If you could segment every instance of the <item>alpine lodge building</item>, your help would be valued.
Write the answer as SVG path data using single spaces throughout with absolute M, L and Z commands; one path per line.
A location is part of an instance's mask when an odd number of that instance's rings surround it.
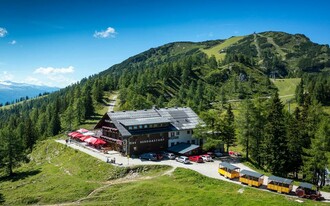
M 124 155 L 138 155 L 147 152 L 154 152 L 174 149 L 175 153 L 175 148 L 182 148 L 177 153 L 189 155 L 197 151 L 203 143 L 203 139 L 193 138 L 193 129 L 195 129 L 200 120 L 196 113 L 190 107 L 177 107 L 173 108 L 164 108 L 158 109 L 156 108 L 143 110 L 107 112 L 97 124 L 94 129 L 99 130 L 98 135 L 99 137 L 107 142 L 109 147 L 113 150 L 119 151 Z

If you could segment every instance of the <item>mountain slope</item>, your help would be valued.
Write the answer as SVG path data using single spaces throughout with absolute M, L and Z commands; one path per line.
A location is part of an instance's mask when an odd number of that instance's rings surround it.
M 300 77 L 303 73 L 314 72 L 320 72 L 330 66 L 330 50 L 328 45 L 319 45 L 312 42 L 305 36 L 300 34 L 293 35 L 282 32 L 264 32 L 240 37 L 232 37 L 226 40 L 217 40 L 202 42 L 180 42 L 170 43 L 144 52 L 129 58 L 121 63 L 113 66 L 107 70 L 100 73 L 99 78 L 104 78 L 111 75 L 112 80 L 120 90 L 120 99 L 122 103 L 122 109 L 142 109 L 154 105 L 163 106 L 188 105 L 197 111 L 204 110 L 211 103 L 215 101 L 222 101 L 228 99 L 240 99 L 257 95 L 266 96 L 276 90 L 275 86 L 269 81 L 269 77 L 281 78 L 286 77 Z
M 12 82 L 10 81 L 0 81 L 0 103 L 4 104 L 7 102 L 11 103 L 17 99 L 19 100 L 20 98 L 28 96 L 29 98 L 37 96 L 40 94 L 52 92 L 59 90 L 59 88 L 46 86 L 41 86 L 29 84 Z

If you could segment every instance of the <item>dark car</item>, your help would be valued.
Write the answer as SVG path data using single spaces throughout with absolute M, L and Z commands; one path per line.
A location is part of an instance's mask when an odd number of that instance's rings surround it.
M 156 153 L 157 160 L 162 160 L 164 157 L 164 155 L 160 153 Z
M 163 151 L 159 153 L 163 155 L 163 159 L 168 159 L 173 160 L 177 157 L 172 153 L 170 153 L 168 152 Z
M 140 159 L 144 159 L 152 161 L 156 161 L 157 159 L 157 155 L 154 153 L 145 153 L 140 155 Z

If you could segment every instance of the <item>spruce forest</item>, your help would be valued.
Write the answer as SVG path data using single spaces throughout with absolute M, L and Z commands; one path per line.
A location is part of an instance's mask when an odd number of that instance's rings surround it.
M 246 159 L 264 170 L 283 177 L 303 175 L 304 180 L 321 186 L 325 184 L 326 169 L 329 165 L 330 139 L 330 122 L 329 113 L 324 112 L 324 108 L 330 105 L 330 49 L 328 45 L 315 44 L 302 34 L 293 35 L 282 32 L 263 32 L 240 37 L 234 37 L 224 40 L 216 40 L 201 42 L 177 42 L 150 49 L 126 60 L 98 74 L 93 75 L 56 92 L 38 98 L 32 99 L 0 109 L 0 167 L 2 176 L 13 176 L 16 168 L 20 163 L 30 161 L 28 157 L 37 142 L 76 129 L 92 120 L 99 119 L 101 114 L 97 114 L 97 106 L 103 104 L 107 92 L 119 91 L 119 110 L 147 109 L 153 106 L 162 107 L 188 106 L 198 113 L 204 122 L 195 134 L 206 139 L 205 149 L 209 149 L 220 143 L 224 143 L 228 152 L 233 145 L 241 145 Z M 297 105 L 289 111 L 281 99 L 273 79 L 301 78 L 291 102 Z

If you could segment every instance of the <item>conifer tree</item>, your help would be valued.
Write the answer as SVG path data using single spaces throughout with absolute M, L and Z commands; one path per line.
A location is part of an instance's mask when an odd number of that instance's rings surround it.
M 289 162 L 288 167 L 289 171 L 294 173 L 297 179 L 298 177 L 298 172 L 299 172 L 302 165 L 302 160 L 304 143 L 301 132 L 302 129 L 300 124 L 300 111 L 299 107 L 297 107 L 293 114 L 294 115 L 292 115 L 288 113 L 286 117 L 287 117 L 287 128 L 288 150 L 289 154 L 287 158 Z
M 18 125 L 14 117 L 11 117 L 8 123 L 8 126 L 1 129 L 0 132 L 0 139 L 1 143 L 0 146 L 0 161 L 1 165 L 5 165 L 5 167 L 7 175 L 11 176 L 14 174 L 13 171 L 14 166 L 25 158 L 24 149 L 22 140 L 19 136 L 16 129 Z
M 277 175 L 286 176 L 287 172 L 287 164 L 288 164 L 287 160 L 288 154 L 286 134 L 285 124 L 285 120 L 283 112 L 283 105 L 280 100 L 277 91 L 273 96 L 269 107 L 266 119 L 265 131 L 263 145 L 263 156 L 265 159 L 265 165 L 268 170 Z
M 236 140 L 235 129 L 234 120 L 235 122 L 233 111 L 232 113 L 232 109 L 231 104 L 229 104 L 225 114 L 224 117 L 222 129 L 223 140 L 227 147 L 226 146 L 226 151 L 228 152 L 230 147 L 233 145 Z
M 306 154 L 303 159 L 304 165 L 304 173 L 306 176 L 306 180 L 313 183 L 313 184 L 321 186 L 321 187 L 325 185 L 326 170 L 328 163 L 327 153 L 329 150 L 328 144 L 330 133 L 330 122 L 328 118 L 324 118 L 318 128 L 314 138 L 311 141 L 311 148 L 305 150 Z
M 255 121 L 253 114 L 253 110 L 255 109 L 253 104 L 250 100 L 246 100 L 242 102 L 242 103 L 238 119 L 237 120 L 237 129 L 238 133 L 239 141 L 244 147 L 244 149 L 246 153 L 246 158 L 249 159 L 249 152 L 252 145 L 251 143 L 253 138 Z

